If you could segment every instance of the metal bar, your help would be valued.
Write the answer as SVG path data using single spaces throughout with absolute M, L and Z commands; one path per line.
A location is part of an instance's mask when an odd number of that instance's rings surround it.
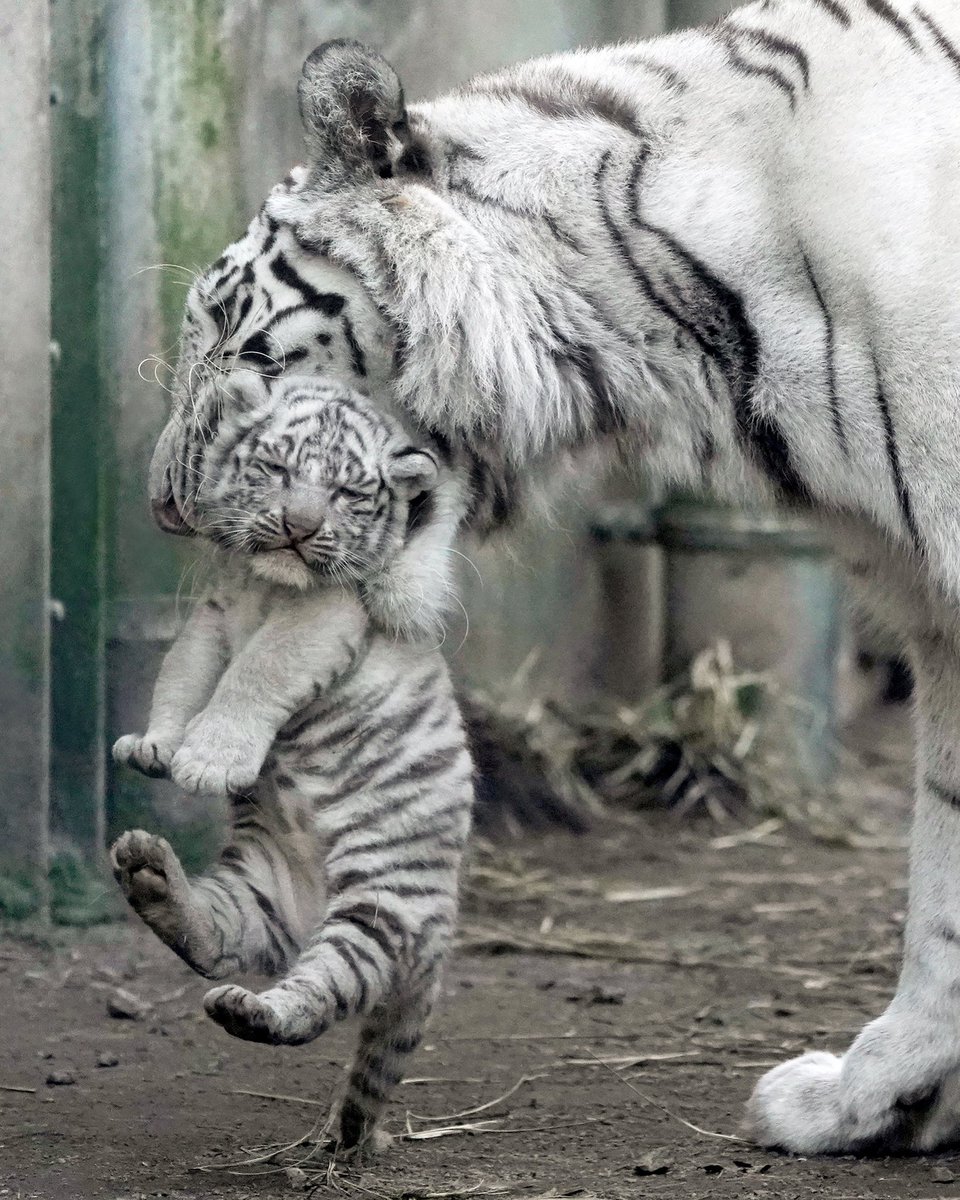
M 0 255 L 5 281 L 0 293 L 0 343 L 4 348 L 4 369 L 0 377 L 0 415 L 4 431 L 0 444 L 0 562 L 4 563 L 0 595 L 0 875 L 0 910 L 18 885 L 26 885 L 28 901 L 47 911 L 46 879 L 49 792 L 50 658 L 47 579 L 50 555 L 50 484 L 49 480 L 50 384 L 49 266 L 50 246 L 49 12 L 47 4 L 23 4 L 21 0 L 0 0 L 0 160 L 4 164 L 0 177 Z
M 59 616 L 52 633 L 52 755 L 51 826 L 57 844 L 95 863 L 102 856 L 104 843 L 105 742 L 104 665 L 105 535 L 103 479 L 109 450 L 104 434 L 100 312 L 102 261 L 101 183 L 101 90 L 104 0 L 59 0 L 52 8 L 52 77 L 53 233 L 51 313 L 59 354 L 53 380 L 52 439 L 52 542 L 51 585 Z

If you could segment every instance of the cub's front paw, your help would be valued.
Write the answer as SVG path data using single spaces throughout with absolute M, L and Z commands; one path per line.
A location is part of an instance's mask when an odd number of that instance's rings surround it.
M 256 783 L 269 747 L 254 735 L 238 729 L 224 722 L 198 719 L 188 726 L 183 744 L 173 757 L 171 765 L 173 780 L 188 792 L 221 795 L 246 791 Z
M 130 734 L 120 737 L 115 743 L 112 749 L 112 756 L 117 763 L 127 765 L 152 778 L 169 778 L 171 763 L 180 739 L 159 732 L 149 731 L 145 735 Z

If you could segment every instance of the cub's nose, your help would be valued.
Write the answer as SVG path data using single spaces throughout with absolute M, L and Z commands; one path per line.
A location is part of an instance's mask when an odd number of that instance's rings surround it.
M 284 529 L 292 544 L 298 543 L 307 540 L 317 532 L 318 526 L 317 521 L 304 514 L 298 514 L 294 512 L 287 512 L 283 519 Z

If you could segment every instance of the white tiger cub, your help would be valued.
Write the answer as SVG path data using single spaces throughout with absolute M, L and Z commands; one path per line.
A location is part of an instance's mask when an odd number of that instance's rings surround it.
M 237 1037 L 276 1044 L 303 1044 L 352 1013 L 365 1018 L 340 1118 L 340 1143 L 350 1148 L 371 1145 L 381 1111 L 422 1033 L 456 916 L 459 866 L 471 819 L 472 767 L 446 667 L 435 645 L 401 640 L 376 628 L 356 591 L 398 559 L 426 508 L 441 501 L 442 467 L 429 447 L 411 443 L 399 426 L 356 395 L 312 380 L 286 378 L 267 393 L 253 381 L 231 389 L 232 409 L 205 450 L 209 482 L 190 511 L 195 530 L 224 547 L 221 584 L 195 610 L 166 657 L 156 685 L 148 732 L 119 739 L 114 757 L 153 775 L 167 773 L 188 790 L 231 794 L 233 836 L 210 875 L 189 881 L 166 841 L 141 831 L 127 832 L 111 848 L 115 874 L 129 902 L 160 938 L 201 974 L 215 978 L 254 968 L 284 977 L 260 995 L 234 984 L 215 988 L 204 998 L 208 1015 Z
M 843 1055 L 804 1055 L 766 1074 L 749 1104 L 756 1139 L 800 1153 L 926 1150 L 960 1137 L 960 8 L 953 0 L 762 0 L 704 29 L 535 61 L 471 82 L 450 96 L 406 108 L 398 78 L 381 56 L 354 43 L 328 42 L 306 60 L 299 87 L 309 161 L 273 192 L 248 231 L 198 282 L 188 299 L 181 349 L 180 392 L 154 458 L 151 490 L 158 521 L 171 528 L 199 485 L 193 458 L 219 411 L 215 380 L 238 364 L 350 378 L 386 405 L 401 405 L 447 439 L 463 483 L 463 525 L 484 532 L 525 504 L 521 482 L 550 472 L 559 458 L 602 444 L 661 479 L 737 501 L 780 503 L 808 512 L 839 531 L 842 556 L 876 612 L 908 646 L 917 683 L 918 772 L 903 967 L 895 998 Z

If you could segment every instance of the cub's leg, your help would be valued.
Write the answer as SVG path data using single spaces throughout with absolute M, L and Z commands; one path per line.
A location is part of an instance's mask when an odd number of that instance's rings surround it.
M 128 734 L 118 739 L 113 748 L 113 758 L 151 777 L 166 778 L 170 777 L 172 760 L 181 745 L 188 722 L 204 708 L 214 691 L 227 659 L 227 647 L 223 627 L 224 605 L 216 598 L 210 597 L 194 607 L 184 626 L 165 656 L 154 687 L 148 730 L 144 735 Z
M 273 1044 L 299 1044 L 320 1035 L 333 1022 L 358 1011 L 365 1011 L 356 1055 L 349 1070 L 346 1094 L 340 1108 L 338 1144 L 343 1149 L 374 1153 L 389 1145 L 390 1137 L 379 1128 L 380 1117 L 396 1086 L 402 1080 L 407 1059 L 419 1046 L 440 985 L 440 962 L 449 938 L 437 936 L 436 962 L 413 980 L 398 981 L 396 989 L 375 1000 L 368 998 L 368 1010 L 363 1010 L 343 992 L 350 990 L 349 982 L 328 974 L 321 981 L 314 968 L 305 967 L 278 987 L 259 995 L 236 985 L 214 988 L 204 1000 L 207 1013 L 229 1032 L 241 1038 Z M 380 989 L 365 984 L 369 997 Z
M 333 1022 L 357 1013 L 367 1018 L 341 1121 L 344 1143 L 369 1144 L 381 1109 L 398 1079 L 403 1057 L 415 1048 L 435 993 L 437 976 L 455 924 L 460 860 L 468 831 L 471 789 L 469 758 L 464 750 L 456 765 L 455 788 L 439 795 L 414 795 L 389 821 L 381 810 L 392 807 L 360 798 L 361 816 L 344 821 L 325 864 L 330 901 L 321 924 L 288 977 L 260 995 L 238 986 L 216 987 L 204 998 L 207 1013 L 235 1037 L 274 1044 L 302 1044 L 322 1034 Z
M 380 1129 L 379 1120 L 393 1090 L 402 1080 L 409 1057 L 420 1044 L 440 985 L 439 962 L 420 975 L 415 985 L 374 1009 L 361 1027 L 357 1053 L 349 1071 L 347 1090 L 340 1112 L 340 1145 L 346 1149 L 377 1151 L 389 1143 L 389 1136 Z
M 292 964 L 319 912 L 322 884 L 320 855 L 311 813 L 293 798 L 277 791 L 270 781 L 262 781 L 254 796 L 233 799 L 233 836 L 209 874 L 190 880 L 166 840 L 140 830 L 128 831 L 115 842 L 110 852 L 114 873 L 129 903 L 160 939 L 200 974 L 214 979 L 251 969 L 277 975 Z
M 910 891 L 902 970 L 896 993 L 885 1013 L 864 1028 L 845 1055 L 809 1053 L 775 1068 L 760 1080 L 748 1105 L 748 1120 L 758 1142 L 798 1153 L 855 1153 L 930 1150 L 958 1139 L 960 1132 L 960 647 L 948 616 L 915 594 L 913 614 L 931 618 L 926 631 L 915 631 L 911 657 L 916 679 L 917 735 L 917 790 L 910 859 Z M 929 632 L 935 622 L 950 633 Z

